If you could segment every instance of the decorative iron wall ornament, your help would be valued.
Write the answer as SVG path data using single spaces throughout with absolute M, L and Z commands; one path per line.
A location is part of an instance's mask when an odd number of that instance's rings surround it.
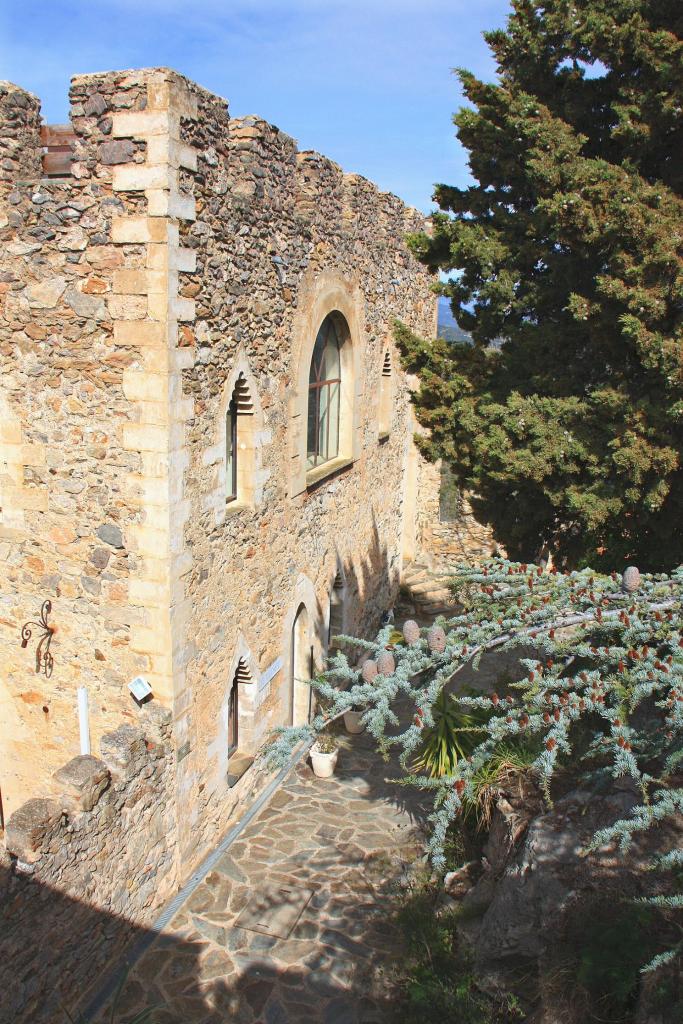
M 45 600 L 42 605 L 40 612 L 40 617 L 38 621 L 30 620 L 25 623 L 21 631 L 21 648 L 26 648 L 32 636 L 32 625 L 42 631 L 36 648 L 36 663 L 35 672 L 39 673 L 42 669 L 46 677 L 50 677 L 53 669 L 53 658 L 50 652 L 50 645 L 55 629 L 48 624 L 48 617 L 52 611 L 51 600 Z

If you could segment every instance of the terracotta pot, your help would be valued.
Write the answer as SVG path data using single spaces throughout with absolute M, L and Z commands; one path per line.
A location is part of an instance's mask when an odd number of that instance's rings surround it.
M 358 734 L 364 731 L 365 727 L 361 720 L 363 712 L 351 710 L 344 713 L 344 724 L 348 733 L 353 734 Z
M 338 750 L 336 749 L 330 753 L 326 753 L 319 751 L 314 743 L 310 753 L 313 771 L 317 778 L 330 778 L 334 773 L 338 757 Z

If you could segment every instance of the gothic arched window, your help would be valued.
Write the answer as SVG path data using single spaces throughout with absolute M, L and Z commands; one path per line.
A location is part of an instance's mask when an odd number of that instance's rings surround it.
M 392 413 L 392 364 L 390 351 L 387 347 L 384 354 L 382 365 L 380 384 L 379 411 L 379 436 L 380 440 L 385 440 L 389 437 Z
M 346 322 L 340 313 L 334 312 L 327 315 L 319 328 L 312 356 L 309 375 L 307 431 L 307 467 L 311 469 L 336 458 L 339 452 L 340 418 L 341 364 L 340 352 L 348 333 Z
M 248 383 L 243 373 L 239 373 L 225 415 L 225 468 L 226 502 L 236 502 L 241 505 L 248 504 L 253 492 L 253 419 L 254 407 Z

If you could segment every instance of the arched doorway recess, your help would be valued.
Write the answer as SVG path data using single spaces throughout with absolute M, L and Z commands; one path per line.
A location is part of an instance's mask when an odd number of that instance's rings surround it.
M 291 724 L 297 726 L 307 723 L 310 719 L 313 706 L 313 692 L 309 683 L 314 671 L 314 658 L 310 618 L 306 605 L 302 603 L 297 610 L 292 627 L 290 666 L 291 700 Z

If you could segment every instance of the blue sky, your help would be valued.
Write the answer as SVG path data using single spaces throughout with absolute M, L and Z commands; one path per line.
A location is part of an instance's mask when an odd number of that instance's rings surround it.
M 431 209 L 431 189 L 437 180 L 461 185 L 467 181 L 466 155 L 454 138 L 451 116 L 462 100 L 452 68 L 464 65 L 487 79 L 493 76 L 493 64 L 481 32 L 504 24 L 508 0 L 253 0 L 0 0 L 0 78 L 12 80 L 42 97 L 44 118 L 51 124 L 67 121 L 69 76 L 76 73 L 147 66 L 170 66 L 227 98 L 233 115 L 258 114 L 296 138 L 301 149 L 316 149 L 337 161 L 345 170 L 363 174 L 425 211 Z

